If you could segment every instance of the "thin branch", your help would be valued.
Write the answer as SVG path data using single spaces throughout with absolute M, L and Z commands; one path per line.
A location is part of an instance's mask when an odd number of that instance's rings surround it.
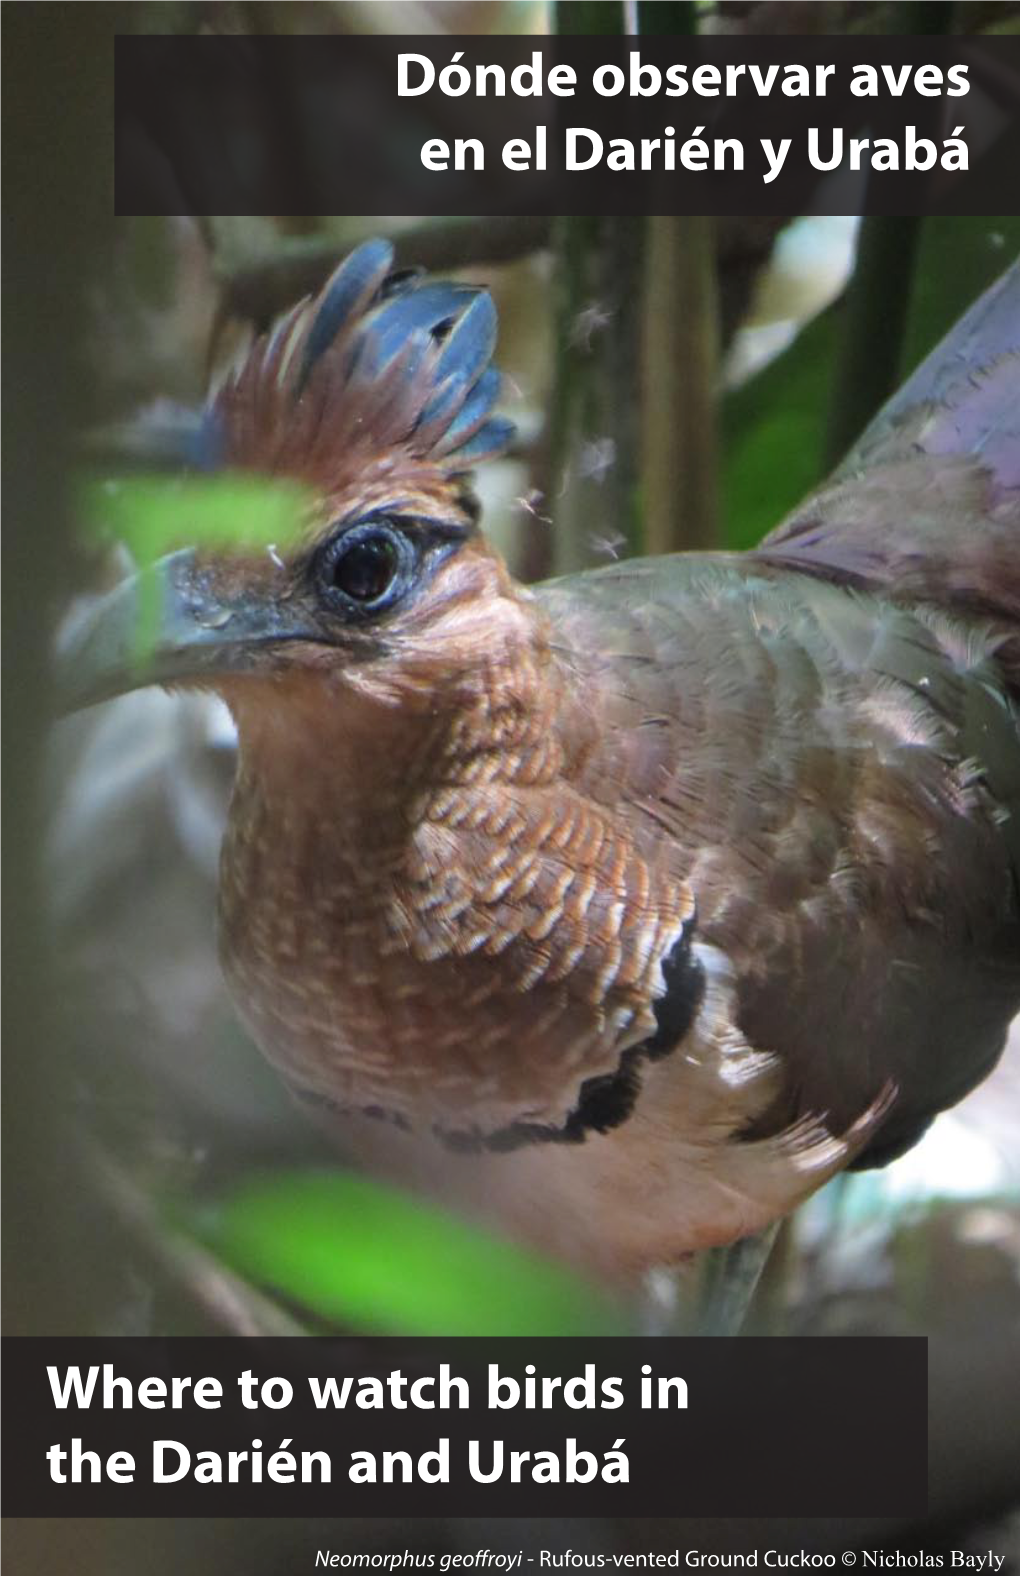
M 626 30 L 625 17 L 625 5 L 619 0 L 555 0 L 553 7 L 553 31 L 560 36 L 595 35 L 607 37 L 623 35 Z
M 432 271 L 456 269 L 478 264 L 501 264 L 515 261 L 547 246 L 553 220 L 546 216 L 487 216 L 475 219 L 417 225 L 398 233 L 394 238 L 399 265 L 420 265 Z M 262 328 L 298 298 L 318 290 L 333 269 L 351 250 L 352 240 L 318 240 L 289 243 L 272 255 L 237 267 L 223 276 L 222 319 L 239 316 Z
M 862 221 L 855 270 L 844 302 L 842 331 L 826 443 L 826 470 L 839 461 L 898 384 L 912 279 L 922 220 L 915 216 L 873 216 Z
M 555 283 L 555 356 L 549 442 L 550 475 L 540 486 L 555 521 L 553 544 L 558 573 L 589 567 L 608 557 L 640 550 L 642 539 L 639 515 L 640 410 L 639 399 L 641 266 L 644 221 L 632 217 L 591 217 L 559 220 Z
M 838 463 L 871 418 L 891 394 L 899 380 L 909 301 L 922 223 L 920 217 L 875 215 L 862 220 L 855 269 L 848 289 L 843 314 L 842 342 L 838 360 L 826 444 L 827 467 Z M 890 7 L 888 32 L 950 33 L 954 22 L 954 6 L 941 0 L 927 0 L 919 6 L 900 3 Z
M 273 1301 L 222 1264 L 210 1251 L 167 1224 L 149 1196 L 123 1167 L 95 1143 L 81 1143 L 86 1172 L 117 1222 L 158 1271 L 182 1291 L 218 1325 L 231 1335 L 247 1337 L 302 1335 L 308 1333 Z
M 654 216 L 648 219 L 643 299 L 642 412 L 642 474 L 644 503 L 645 549 L 650 553 L 718 547 L 718 477 L 717 400 L 719 331 L 714 226 L 710 217 Z
M 636 6 L 637 18 L 637 31 L 642 36 L 672 35 L 693 36 L 698 32 L 696 0 L 637 0 Z

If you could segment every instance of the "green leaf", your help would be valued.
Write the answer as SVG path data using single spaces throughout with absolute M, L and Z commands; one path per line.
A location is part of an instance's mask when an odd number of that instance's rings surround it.
M 727 547 L 738 550 L 756 545 L 820 478 L 827 414 L 827 402 L 837 339 L 835 310 L 830 308 L 806 327 L 788 350 L 747 383 L 726 397 L 722 410 L 724 540 Z
M 297 483 L 239 472 L 213 476 L 135 475 L 102 480 L 88 479 L 81 490 L 80 515 L 88 539 L 102 543 L 124 542 L 141 567 L 151 563 L 167 552 L 183 546 L 257 548 L 285 545 L 295 537 L 307 515 L 308 491 Z
M 327 1322 L 379 1333 L 435 1335 L 561 1335 L 622 1333 L 627 1326 L 622 1311 L 600 1292 L 562 1268 L 389 1187 L 356 1175 L 329 1171 L 299 1171 L 246 1180 L 191 1221 L 192 1228 L 232 1269 L 300 1304 Z
M 902 375 L 903 379 L 938 342 L 977 297 L 1020 255 L 1020 216 L 982 216 L 977 218 L 941 217 L 927 219 L 923 227 L 908 320 Z

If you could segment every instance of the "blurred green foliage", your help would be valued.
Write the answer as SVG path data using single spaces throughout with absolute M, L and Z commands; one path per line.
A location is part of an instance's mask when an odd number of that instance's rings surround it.
M 148 658 L 158 640 L 163 592 L 157 576 L 143 572 L 170 551 L 183 546 L 203 548 L 268 549 L 285 546 L 295 538 L 306 516 L 308 491 L 297 482 L 234 472 L 211 476 L 147 474 L 85 481 L 81 491 L 79 515 L 87 542 L 100 545 L 124 544 L 141 572 L 137 579 L 137 620 L 133 643 L 133 659 L 140 663 Z
M 826 420 L 826 395 L 832 374 L 837 339 L 834 309 L 829 309 L 806 328 L 787 351 L 724 401 L 722 417 L 723 471 L 722 480 L 724 541 L 731 550 L 754 546 L 819 479 Z
M 622 1311 L 591 1286 L 559 1267 L 377 1181 L 341 1171 L 284 1171 L 242 1182 L 192 1216 L 191 1228 L 230 1268 L 288 1298 L 327 1324 L 372 1332 L 426 1335 L 554 1335 L 622 1333 L 626 1326 Z
M 235 546 L 258 547 L 284 546 L 294 538 L 304 520 L 308 494 L 297 482 L 260 475 L 248 475 L 237 471 L 218 475 L 187 476 L 151 474 L 85 481 L 80 502 L 80 515 L 87 538 L 101 544 L 124 543 L 142 568 L 174 548 Z

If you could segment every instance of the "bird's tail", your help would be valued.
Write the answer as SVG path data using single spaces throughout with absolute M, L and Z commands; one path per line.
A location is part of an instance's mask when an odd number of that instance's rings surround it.
M 962 615 L 987 619 L 1004 627 L 999 656 L 1011 684 L 1020 694 L 1020 263 L 1015 263 L 964 316 L 876 417 L 830 480 L 763 541 L 756 556 L 763 561 L 897 597 L 930 602 Z

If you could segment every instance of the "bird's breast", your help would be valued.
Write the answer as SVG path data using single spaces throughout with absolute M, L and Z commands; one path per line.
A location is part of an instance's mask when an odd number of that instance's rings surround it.
M 242 1014 L 266 1053 L 300 1090 L 340 1108 L 388 1116 L 399 1125 L 440 1132 L 452 1144 L 509 1146 L 517 1136 L 557 1135 L 572 1122 L 612 1124 L 633 1092 L 633 1069 L 621 1062 L 627 1052 L 654 1040 L 671 1013 L 678 1038 L 682 1003 L 691 1011 L 697 978 L 692 967 L 668 994 L 684 945 L 693 935 L 694 905 L 689 889 L 670 869 L 658 868 L 607 813 L 562 782 L 521 788 L 484 780 L 375 803 L 370 827 L 348 828 L 339 809 L 326 817 L 283 813 L 242 772 L 223 852 L 220 913 L 224 968 Z M 605 1086 L 625 1074 L 616 1094 Z

